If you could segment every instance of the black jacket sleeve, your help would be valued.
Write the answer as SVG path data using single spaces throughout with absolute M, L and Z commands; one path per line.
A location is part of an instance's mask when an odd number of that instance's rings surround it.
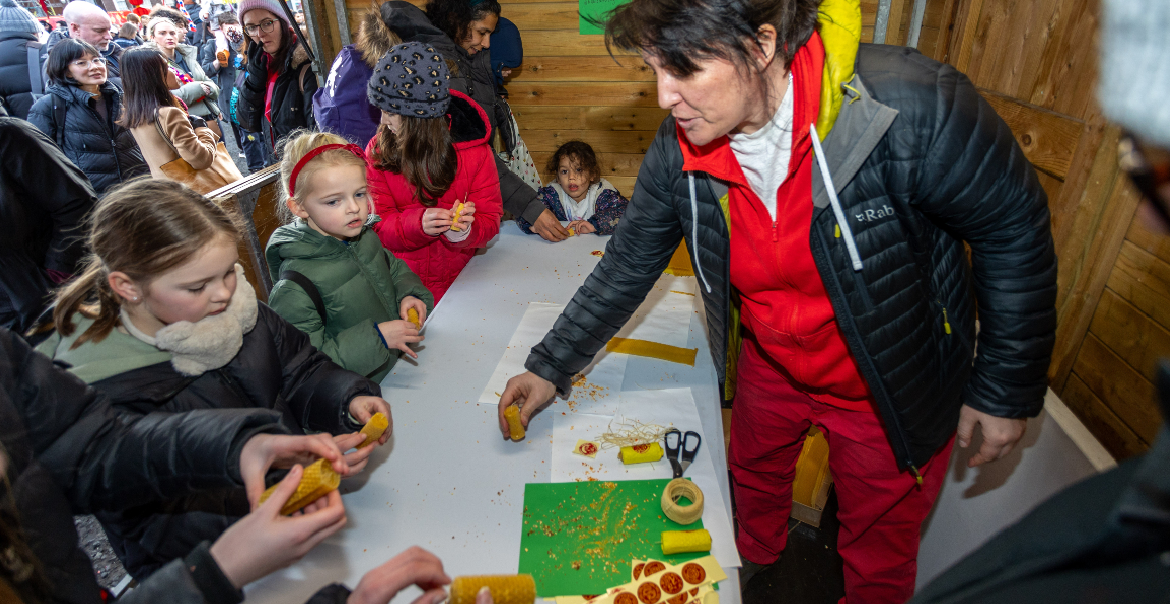
M 267 322 L 273 334 L 282 365 L 283 383 L 282 394 L 303 429 L 340 434 L 361 430 L 362 424 L 351 421 L 348 410 L 349 402 L 356 396 L 382 396 L 379 385 L 365 377 L 337 366 L 329 357 L 312 346 L 307 335 L 283 319 L 267 305 L 260 304 L 260 320 Z
M 496 155 L 494 155 L 498 172 L 504 209 L 516 217 L 522 218 L 530 224 L 534 223 L 540 215 L 546 208 L 539 198 L 535 190 L 509 169 L 506 163 Z
M 278 414 L 267 410 L 222 410 L 181 413 L 152 413 L 136 420 L 125 420 L 115 413 L 106 397 L 31 348 L 12 332 L 0 329 L 1 380 L 11 399 L 33 454 L 67 495 L 75 511 L 116 510 L 201 489 L 240 486 L 239 455 L 246 441 L 259 432 L 283 433 Z
M 937 101 L 930 109 L 935 112 L 934 126 L 918 176 L 919 208 L 927 216 L 969 244 L 980 325 L 977 356 L 963 395 L 964 404 L 995 416 L 1017 418 L 1036 416 L 1042 407 L 1047 387 L 1047 371 L 1055 341 L 1056 260 L 1046 196 L 1032 167 L 1013 137 L 1012 131 L 981 96 L 967 77 L 952 68 L 938 70 Z
M 678 167 L 671 167 L 679 153 L 676 142 L 672 153 L 669 142 L 673 137 L 657 136 L 644 159 L 634 192 L 625 215 L 607 245 L 603 258 L 573 297 L 549 334 L 533 349 L 525 364 L 528 370 L 554 383 L 562 396 L 568 393 L 573 375 L 588 365 L 594 356 L 632 316 L 667 266 L 683 235 L 679 213 L 672 204 L 671 179 L 681 174 L 681 157 Z M 660 130 L 673 127 L 673 120 L 668 120 Z
M 301 98 L 302 110 L 302 114 L 306 121 L 306 127 L 310 129 L 316 129 L 316 122 L 313 107 L 313 98 L 315 93 L 319 87 L 316 75 L 313 71 L 311 65 L 304 75 L 304 85 Z M 298 73 L 298 79 L 301 74 Z M 300 86 L 299 80 L 297 85 Z
M 255 133 L 261 132 L 267 88 L 267 59 L 262 46 L 253 42 L 249 42 L 247 50 L 247 58 L 246 75 L 241 89 L 237 106 L 237 116 L 243 129 Z
M 15 120 L 4 120 L 0 127 L 0 181 L 8 186 L 14 203 L 21 199 L 36 206 L 36 211 L 48 213 L 52 221 L 52 233 L 44 260 L 44 268 L 71 274 L 75 273 L 85 252 L 83 221 L 96 202 L 96 196 L 85 174 L 67 158 L 46 135 L 26 122 Z

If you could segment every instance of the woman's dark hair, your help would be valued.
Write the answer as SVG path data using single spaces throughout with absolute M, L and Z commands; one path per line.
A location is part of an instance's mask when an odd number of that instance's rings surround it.
M 129 129 L 153 122 L 155 110 L 161 107 L 178 106 L 173 95 L 168 88 L 164 74 L 169 65 L 167 60 L 157 49 L 145 47 L 135 47 L 124 52 L 121 59 L 121 68 L 124 90 L 123 100 L 125 108 L 120 123 Z
M 401 135 L 397 136 L 385 125 L 380 126 L 377 135 L 378 141 L 372 158 L 375 168 L 402 174 L 415 189 L 418 200 L 425 206 L 434 206 L 453 184 L 457 169 L 457 154 L 452 141 L 447 121 L 443 117 L 433 118 L 419 118 L 403 115 Z
M 432 24 L 449 37 L 457 46 L 470 35 L 470 23 L 484 18 L 489 14 L 500 16 L 502 8 L 497 0 L 483 0 L 478 4 L 472 6 L 468 0 L 429 0 L 425 6 L 425 14 Z
M 754 70 L 753 51 L 758 49 L 757 32 L 762 25 L 771 23 L 777 30 L 776 54 L 783 59 L 784 68 L 789 68 L 798 49 L 806 43 L 816 28 L 818 10 L 822 0 L 633 0 L 611 12 L 605 26 L 607 48 L 647 52 L 661 62 L 664 68 L 679 76 L 688 76 L 699 70 L 698 61 L 714 58 L 730 61 L 740 67 Z
M 230 11 L 225 11 L 216 15 L 215 19 L 218 25 L 221 26 L 225 24 L 238 24 L 240 23 L 234 12 Z
M 153 38 L 153 22 L 159 18 L 164 18 L 172 22 L 180 32 L 185 32 L 188 26 L 189 21 L 186 15 L 182 12 L 176 9 L 160 4 L 153 7 L 148 15 L 146 20 L 147 26 L 147 37 Z
M 548 160 L 545 167 L 546 171 L 555 179 L 559 172 L 561 160 L 567 158 L 578 170 L 586 173 L 590 184 L 597 182 L 601 179 L 601 170 L 594 151 L 591 146 L 581 140 L 571 140 L 561 145 Z
M 98 58 L 103 57 L 96 48 L 88 43 L 74 38 L 65 38 L 55 44 L 47 59 L 46 72 L 50 81 L 57 84 L 77 84 L 70 74 L 69 68 L 72 62 L 88 56 Z

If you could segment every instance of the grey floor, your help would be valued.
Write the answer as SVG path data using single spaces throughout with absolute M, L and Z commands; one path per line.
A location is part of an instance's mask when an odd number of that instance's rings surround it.
M 836 519 L 837 503 L 835 494 L 831 494 L 823 514 L 820 529 L 790 519 L 788 539 L 786 549 L 778 561 L 753 577 L 743 592 L 743 604 L 773 604 L 779 602 L 794 604 L 834 604 L 844 595 L 841 559 L 836 548 L 837 537 L 839 524 Z

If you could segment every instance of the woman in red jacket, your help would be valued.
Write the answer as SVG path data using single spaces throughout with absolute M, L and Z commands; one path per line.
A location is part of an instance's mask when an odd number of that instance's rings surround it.
M 373 204 L 382 221 L 373 226 L 385 246 L 401 259 L 419 276 L 438 302 L 473 255 L 499 232 L 502 203 L 498 177 L 489 143 L 490 127 L 485 111 L 466 95 L 449 89 L 449 71 L 439 52 L 421 43 L 400 44 L 382 57 L 370 79 L 367 92 L 370 103 L 382 110 L 381 126 L 366 150 L 372 162 L 366 175 Z

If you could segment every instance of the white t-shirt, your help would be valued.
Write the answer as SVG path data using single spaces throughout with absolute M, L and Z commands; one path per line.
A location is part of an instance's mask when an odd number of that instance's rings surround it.
M 777 217 L 777 192 L 787 178 L 793 142 L 793 84 L 790 72 L 788 87 L 781 104 L 769 123 L 757 131 L 750 134 L 729 134 L 730 146 L 749 184 L 760 199 L 774 221 Z

